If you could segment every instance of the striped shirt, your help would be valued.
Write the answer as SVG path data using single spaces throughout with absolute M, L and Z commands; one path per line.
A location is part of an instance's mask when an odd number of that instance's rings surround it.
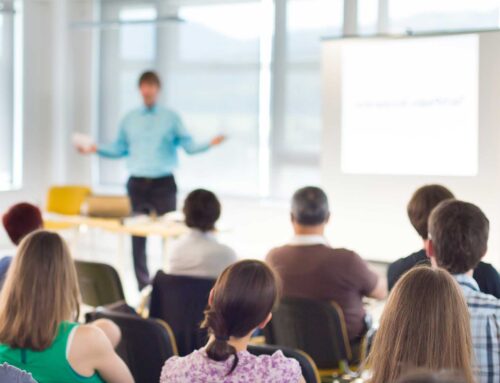
M 457 281 L 460 285 L 464 294 L 469 310 L 471 322 L 472 337 L 476 364 L 476 375 L 479 383 L 496 383 L 500 382 L 500 300 L 491 295 L 481 293 L 477 282 L 471 277 L 464 274 L 460 274 L 454 276 Z

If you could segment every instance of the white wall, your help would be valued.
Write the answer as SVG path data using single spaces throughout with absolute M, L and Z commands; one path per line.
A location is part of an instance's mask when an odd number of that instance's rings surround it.
M 13 202 L 23 199 L 38 203 L 42 201 L 38 191 L 46 185 L 47 175 L 46 161 L 50 150 L 51 142 L 45 131 L 51 123 L 51 113 L 46 113 L 51 104 L 51 89 L 50 85 L 51 79 L 49 57 L 52 49 L 50 36 L 50 32 L 45 21 L 50 19 L 50 9 L 45 2 L 27 1 L 24 7 L 24 69 L 24 93 L 23 114 L 24 118 L 23 143 L 23 187 L 19 190 L 1 193 L 0 206 L 2 210 Z
M 324 123 L 322 163 L 322 177 L 331 199 L 333 214 L 331 237 L 336 244 L 353 248 L 369 259 L 392 260 L 408 254 L 421 248 L 421 242 L 411 226 L 406 215 L 406 205 L 414 190 L 423 184 L 440 183 L 450 188 L 458 198 L 473 202 L 481 207 L 489 218 L 491 223 L 489 249 L 486 259 L 500 267 L 500 204 L 498 203 L 500 195 L 500 109 L 497 104 L 500 97 L 500 77 L 497 72 L 500 67 L 500 33 L 485 33 L 480 35 L 479 120 L 479 171 L 476 177 L 436 177 L 414 176 L 356 175 L 343 174 L 340 169 L 341 109 L 341 87 L 340 58 L 341 42 L 332 40 L 324 42 L 322 67 L 323 75 L 323 111 Z M 427 153 L 426 148 L 422 147 L 422 156 L 439 156 L 441 153 Z
M 76 182 L 85 183 L 90 180 L 89 160 L 79 157 L 67 143 L 72 130 L 90 130 L 90 74 L 91 66 L 87 63 L 91 59 L 89 37 L 73 33 L 67 27 L 70 14 L 86 17 L 91 11 L 91 1 L 71 2 L 66 14 L 56 10 L 59 2 L 64 0 L 24 0 L 23 5 L 23 52 L 24 58 L 23 77 L 23 117 L 24 121 L 23 136 L 23 183 L 20 189 L 0 193 L 0 213 L 15 202 L 26 201 L 44 206 L 46 190 L 51 184 L 65 182 Z M 62 57 L 70 63 L 63 78 L 57 76 L 59 70 L 66 70 L 55 60 Z M 0 247 L 8 246 L 9 242 L 4 232 L 0 229 Z M 65 43 L 57 46 L 56 41 Z M 63 39 L 61 33 L 68 34 Z

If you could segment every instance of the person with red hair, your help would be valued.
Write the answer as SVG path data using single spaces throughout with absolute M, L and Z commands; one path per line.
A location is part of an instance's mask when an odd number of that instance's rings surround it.
M 7 234 L 14 245 L 18 245 L 24 237 L 32 232 L 43 228 L 43 220 L 41 211 L 38 207 L 29 203 L 23 202 L 11 206 L 3 216 L 2 221 Z M 12 260 L 12 256 L 7 256 L 0 259 L 0 289 L 2 286 L 9 267 Z

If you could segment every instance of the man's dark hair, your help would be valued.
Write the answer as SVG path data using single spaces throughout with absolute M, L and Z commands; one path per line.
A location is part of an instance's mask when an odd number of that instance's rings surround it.
M 308 226 L 315 226 L 326 222 L 330 213 L 329 208 L 328 199 L 324 191 L 317 187 L 309 186 L 300 189 L 295 192 L 292 199 L 292 204 L 291 213 L 294 221 L 301 225 Z
M 457 200 L 447 200 L 442 202 L 433 210 L 429 219 L 429 234 L 432 241 L 436 261 L 438 265 L 453 274 L 459 274 L 467 272 L 477 266 L 487 250 L 487 245 L 489 233 L 489 221 L 481 209 L 470 203 Z
M 141 74 L 141 75 L 139 79 L 138 84 L 140 86 L 144 83 L 153 84 L 158 85 L 156 86 L 161 87 L 161 81 L 159 76 L 156 72 L 152 71 L 146 71 Z
M 410 200 L 407 206 L 407 213 L 411 223 L 422 239 L 426 240 L 428 236 L 428 219 L 433 209 L 441 202 L 445 200 L 454 198 L 452 192 L 443 186 L 435 184 L 423 186 L 416 190 Z
M 188 227 L 197 229 L 205 232 L 210 231 L 215 229 L 215 222 L 219 219 L 221 212 L 221 205 L 215 194 L 210 191 L 202 189 L 198 189 L 190 192 L 185 200 L 183 210 L 185 217 L 185 222 Z

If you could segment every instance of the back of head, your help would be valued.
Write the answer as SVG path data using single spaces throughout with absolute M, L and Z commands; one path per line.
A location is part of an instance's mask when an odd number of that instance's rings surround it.
M 411 223 L 422 239 L 426 240 L 428 236 L 428 219 L 433 209 L 440 203 L 445 200 L 454 198 L 454 195 L 448 189 L 443 186 L 435 184 L 427 185 L 421 187 L 415 191 L 407 205 L 407 213 Z
M 434 209 L 429 219 L 429 233 L 436 262 L 441 267 L 453 274 L 458 274 L 465 273 L 475 268 L 486 253 L 489 233 L 489 221 L 482 211 L 476 206 L 470 203 L 456 200 L 449 200 L 441 203 Z
M 397 383 L 466 383 L 465 379 L 460 374 L 452 372 L 445 371 L 439 372 L 419 371 L 415 371 L 408 374 L 399 379 L 398 379 Z
M 221 212 L 221 205 L 215 194 L 210 191 L 202 189 L 197 189 L 188 194 L 185 200 L 183 209 L 186 225 L 191 228 L 195 228 L 204 232 L 210 231 L 215 229 L 215 222 L 219 219 Z
M 43 227 L 43 221 L 41 212 L 39 208 L 29 203 L 18 203 L 9 208 L 7 212 L 3 216 L 3 224 L 8 235 L 12 242 L 17 246 L 23 238 L 30 233 Z
M 295 192 L 292 198 L 292 202 L 291 213 L 294 221 L 298 224 L 304 226 L 315 226 L 323 224 L 328 220 L 330 213 L 328 199 L 325 192 L 321 188 L 310 186 L 299 189 Z
M 219 277 L 212 292 L 212 301 L 205 313 L 205 319 L 201 327 L 207 328 L 210 334 L 215 338 L 206 348 L 207 355 L 213 360 L 220 361 L 226 360 L 232 355 L 236 355 L 236 350 L 228 343 L 229 337 L 241 338 L 246 336 L 264 322 L 271 312 L 279 297 L 279 286 L 275 274 L 265 263 L 254 260 L 245 260 L 236 263 L 225 269 Z M 236 356 L 231 371 L 235 370 L 238 360 Z
M 57 333 L 59 325 L 64 321 L 77 319 L 79 304 L 79 291 L 75 267 L 67 246 L 64 241 L 58 234 L 46 231 L 36 231 L 23 239 L 7 275 L 5 283 L 0 295 L 0 343 L 6 344 L 13 348 L 26 348 L 36 350 L 44 350 L 51 345 Z
M 416 368 L 425 368 L 431 371 L 450 370 L 458 371 L 466 377 L 467 383 L 474 381 L 471 369 L 472 347 L 468 309 L 459 287 L 451 275 L 444 270 L 427 267 L 417 267 L 405 274 L 397 283 L 386 304 L 367 364 L 373 373 L 372 382 L 393 383 L 403 374 Z

